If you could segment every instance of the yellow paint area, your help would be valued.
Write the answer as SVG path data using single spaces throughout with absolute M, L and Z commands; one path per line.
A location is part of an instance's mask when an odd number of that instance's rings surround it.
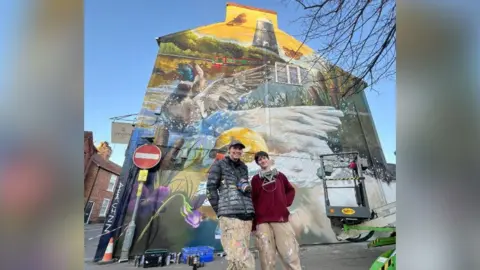
M 214 148 L 216 149 L 220 149 L 228 146 L 233 139 L 241 141 L 246 147 L 244 151 L 245 153 L 242 159 L 244 162 L 249 163 L 254 160 L 254 154 L 259 151 L 264 151 L 268 152 L 268 148 L 265 141 L 261 135 L 251 129 L 238 127 L 240 128 L 233 128 L 222 133 L 217 139 Z M 184 168 L 186 169 L 178 172 L 170 182 L 169 187 L 172 192 L 179 191 L 187 192 L 187 196 L 191 197 L 195 195 L 201 182 L 207 181 L 206 180 L 209 168 L 195 169 Z M 202 162 L 201 154 L 193 159 L 189 167 Z
M 227 6 L 227 13 L 225 22 L 208 25 L 193 30 L 200 35 L 206 35 L 220 39 L 237 41 L 246 45 L 251 44 L 255 33 L 257 21 L 267 19 L 273 24 L 279 48 L 283 49 L 285 47 L 291 50 L 296 51 L 302 43 L 278 28 L 277 15 L 275 14 L 234 6 Z M 311 48 L 306 45 L 303 45 L 298 52 L 305 56 L 313 54 L 314 52 Z M 237 23 L 235 22 L 235 18 L 240 18 Z
M 194 197 L 198 190 L 200 183 L 205 181 L 207 177 L 208 170 L 209 168 L 199 170 L 195 171 L 188 171 L 184 170 L 179 172 L 172 180 L 169 185 L 168 185 L 172 193 L 178 191 L 185 192 L 187 197 L 191 198 Z
M 203 216 L 210 219 L 215 220 L 218 218 L 216 214 L 211 206 L 202 206 L 198 209 L 202 214 Z
M 224 132 L 218 137 L 215 145 L 215 149 L 220 149 L 228 146 L 233 139 L 239 140 L 244 144 L 246 148 L 244 150 L 245 153 L 241 160 L 248 164 L 254 160 L 254 154 L 259 151 L 263 151 L 268 152 L 268 148 L 265 141 L 261 135 L 251 129 L 238 127 L 239 128 L 233 128 Z

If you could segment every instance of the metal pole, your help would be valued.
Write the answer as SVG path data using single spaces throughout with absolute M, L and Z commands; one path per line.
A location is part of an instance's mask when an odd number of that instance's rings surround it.
M 358 151 L 353 151 L 351 152 L 343 152 L 339 153 L 325 154 L 320 155 L 320 157 L 336 156 L 342 155 L 342 156 L 346 155 L 350 155 L 355 154 L 355 155 L 359 154 Z
M 267 133 L 270 138 L 271 134 L 270 115 L 268 100 L 269 90 L 268 85 L 269 75 L 270 77 L 269 70 L 270 66 L 269 68 L 267 57 L 267 50 L 268 49 L 264 48 L 264 65 L 268 65 L 266 67 L 266 71 L 267 69 L 265 76 L 267 76 L 266 82 L 265 85 L 265 94 L 264 101 L 266 113 L 265 115 L 266 119 L 266 123 L 268 132 Z M 265 44 L 268 45 L 268 44 L 269 43 Z
M 322 182 L 324 190 L 325 202 L 326 206 L 330 206 L 330 202 L 328 192 L 328 186 L 327 186 L 324 162 L 324 159 L 321 155 L 320 157 L 320 164 L 322 173 L 321 174 Z
M 129 257 L 129 252 L 132 245 L 134 235 L 136 226 L 135 221 L 142 191 L 143 186 L 143 182 L 139 182 L 137 193 L 136 200 L 131 220 L 127 228 L 122 247 L 121 254 L 119 261 L 120 263 L 128 261 Z

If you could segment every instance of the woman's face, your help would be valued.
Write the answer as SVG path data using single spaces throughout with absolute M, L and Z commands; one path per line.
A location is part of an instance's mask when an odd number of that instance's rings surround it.
M 230 147 L 229 151 L 230 155 L 230 157 L 236 160 L 241 158 L 243 155 L 243 148 L 235 146 L 231 147 Z

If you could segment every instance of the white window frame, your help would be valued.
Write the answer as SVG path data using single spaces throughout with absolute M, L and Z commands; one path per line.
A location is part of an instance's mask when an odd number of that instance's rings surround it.
M 118 176 L 114 174 L 111 174 L 110 180 L 108 185 L 107 187 L 107 191 L 112 192 L 114 191 L 116 184 L 118 180 Z M 111 182 L 112 184 L 113 177 L 115 177 L 115 182 L 113 184 L 112 188 L 110 188 Z
M 281 63 L 275 62 L 275 82 L 278 83 L 293 85 L 302 85 L 301 70 L 302 69 L 298 66 L 294 65 L 289 65 Z M 286 67 L 287 83 L 278 81 L 278 76 L 279 64 L 281 65 Z M 293 68 L 297 69 L 297 74 L 298 84 L 295 84 L 291 83 L 290 72 L 291 67 L 293 70 Z
M 99 217 L 105 217 L 108 211 L 108 210 L 110 203 L 110 199 L 106 198 L 104 198 L 102 202 L 102 204 L 100 210 Z M 102 209 L 105 203 L 106 203 L 106 205 L 105 209 L 102 214 Z

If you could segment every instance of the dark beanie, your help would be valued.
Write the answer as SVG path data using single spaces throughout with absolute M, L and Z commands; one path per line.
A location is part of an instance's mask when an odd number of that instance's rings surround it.
M 269 157 L 268 153 L 267 153 L 263 151 L 260 151 L 256 153 L 254 157 L 256 163 L 258 164 L 258 161 L 260 157 L 267 157 L 265 158 L 269 159 Z

